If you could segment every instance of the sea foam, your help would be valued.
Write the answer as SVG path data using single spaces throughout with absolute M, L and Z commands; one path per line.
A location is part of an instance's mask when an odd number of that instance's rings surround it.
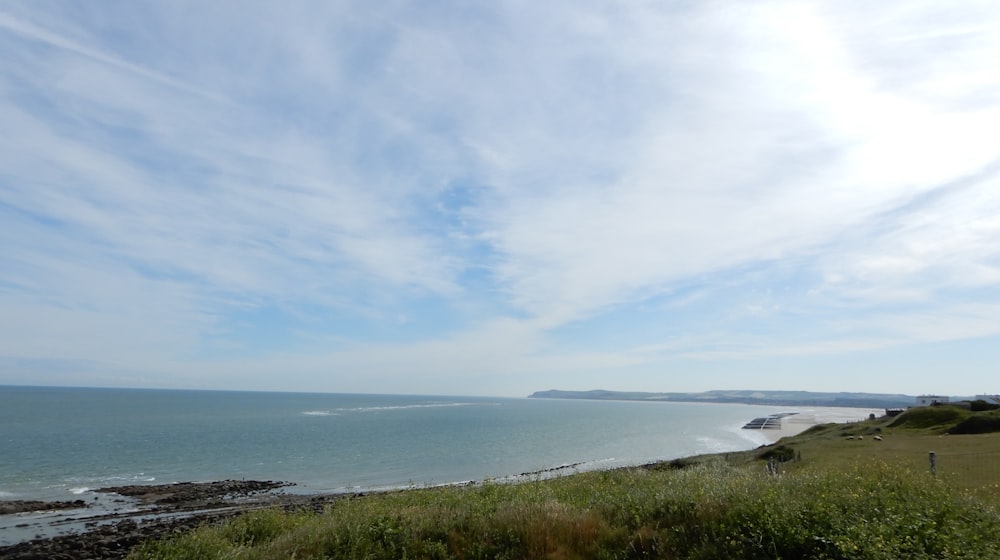
M 452 403 L 432 403 L 420 404 L 398 405 L 376 406 L 348 408 L 337 409 L 345 412 L 363 412 L 412 409 L 438 408 L 447 407 L 456 407 L 481 405 L 484 403 L 458 402 Z

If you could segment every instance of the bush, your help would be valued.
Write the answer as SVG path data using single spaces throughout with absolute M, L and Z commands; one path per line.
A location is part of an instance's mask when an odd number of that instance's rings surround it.
M 757 458 L 767 460 L 774 459 L 780 462 L 787 462 L 795 459 L 796 454 L 794 449 L 785 445 L 779 445 L 777 446 L 768 448 L 757 456 L 759 457 Z
M 912 408 L 896 417 L 889 426 L 894 428 L 898 427 L 917 428 L 938 428 L 942 430 L 946 430 L 969 415 L 969 412 L 958 407 L 947 405 L 940 406 Z
M 964 420 L 949 430 L 948 434 L 982 434 L 987 433 L 1000 432 L 1000 414 L 981 413 L 975 414 Z
M 970 408 L 973 412 L 990 411 L 996 410 L 1000 409 L 1000 404 L 991 403 L 981 399 L 979 400 L 975 400 L 970 402 Z

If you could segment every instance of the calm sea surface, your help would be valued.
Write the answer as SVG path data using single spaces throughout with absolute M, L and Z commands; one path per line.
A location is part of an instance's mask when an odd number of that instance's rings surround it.
M 790 410 L 786 408 L 737 405 L 450 397 L 149 390 L 0 387 L 0 499 L 74 499 L 102 486 L 228 479 L 284 480 L 299 484 L 292 492 L 333 492 L 502 478 L 572 464 L 579 470 L 614 467 L 707 452 L 748 449 L 766 442 L 762 433 L 739 429 L 743 423 L 757 416 Z

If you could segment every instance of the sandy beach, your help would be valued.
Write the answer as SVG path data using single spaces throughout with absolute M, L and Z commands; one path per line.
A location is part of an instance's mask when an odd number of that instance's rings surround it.
M 759 432 L 773 443 L 784 437 L 793 436 L 803 432 L 811 427 L 819 424 L 834 423 L 848 423 L 868 419 L 872 413 L 877 417 L 885 415 L 885 409 L 877 408 L 807 407 L 809 408 L 790 408 L 788 412 L 795 412 L 795 414 L 781 418 L 781 429 L 764 429 Z

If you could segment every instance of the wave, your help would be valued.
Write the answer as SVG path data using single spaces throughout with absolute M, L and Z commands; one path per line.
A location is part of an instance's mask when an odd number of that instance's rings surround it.
M 373 406 L 342 408 L 338 408 L 334 410 L 309 410 L 300 412 L 302 415 L 311 416 L 336 416 L 342 413 L 369 412 L 398 410 L 453 407 L 481 405 L 484 403 L 460 402 L 454 403 L 430 403 L 403 405 L 393 405 Z
M 69 490 L 72 494 L 77 495 L 83 494 L 92 490 L 88 487 L 76 487 L 74 488 L 69 488 Z
M 144 473 L 136 473 L 138 474 L 126 475 L 94 476 L 89 477 L 83 476 L 66 477 L 65 481 L 70 484 L 81 484 L 78 486 L 69 488 L 70 491 L 80 488 L 84 484 L 90 484 L 103 486 L 110 485 L 116 485 L 124 483 L 130 484 L 156 481 L 156 477 L 148 475 Z M 52 485 L 47 488 L 56 488 L 65 485 Z
M 459 402 L 453 403 L 431 403 L 404 405 L 391 405 L 347 408 L 339 408 L 338 411 L 349 412 L 368 412 L 375 411 L 398 410 L 412 409 L 472 406 L 483 405 L 488 403 Z
M 726 435 L 739 436 L 732 439 L 726 439 L 706 435 L 702 436 L 698 436 L 694 439 L 698 447 L 690 454 L 717 453 L 731 452 L 744 449 L 746 447 L 741 442 L 749 441 L 759 445 L 767 442 L 767 439 L 755 433 L 749 433 L 745 434 L 735 431 Z

